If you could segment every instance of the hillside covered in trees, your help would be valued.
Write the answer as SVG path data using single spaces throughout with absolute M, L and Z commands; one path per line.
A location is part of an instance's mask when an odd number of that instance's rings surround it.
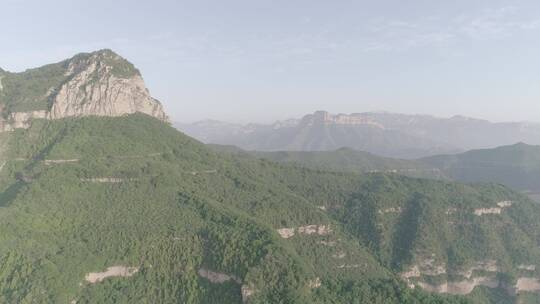
M 376 172 L 432 179 L 454 180 L 467 183 L 484 182 L 499 183 L 528 194 L 532 197 L 538 197 L 540 192 L 540 147 L 523 143 L 489 149 L 473 150 L 457 154 L 439 155 L 413 160 L 405 160 L 381 157 L 373 154 L 348 148 L 343 148 L 333 151 L 278 151 L 274 152 L 246 151 L 229 146 L 209 145 L 215 150 L 245 157 L 249 156 L 266 159 L 280 163 L 303 166 L 314 169 L 343 172 L 364 173 L 372 173 Z
M 539 277 L 536 265 L 540 265 L 540 207 L 525 197 L 503 186 L 491 184 L 473 185 L 420 179 L 375 173 L 365 174 L 331 172 L 277 164 L 270 161 L 219 153 L 177 131 L 160 120 L 140 113 L 115 118 L 97 117 L 34 120 L 30 128 L 2 134 L 2 166 L 0 180 L 0 302 L 11 303 L 512 303 L 518 299 L 536 304 L 534 291 Z

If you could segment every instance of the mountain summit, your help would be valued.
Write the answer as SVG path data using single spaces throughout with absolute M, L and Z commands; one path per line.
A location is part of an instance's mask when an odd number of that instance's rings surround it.
M 9 131 L 18 128 L 28 128 L 32 118 L 56 119 L 77 116 L 120 116 L 137 112 L 145 113 L 164 121 L 168 120 L 160 102 L 151 97 L 139 71 L 127 60 L 110 50 L 101 50 L 91 53 L 81 53 L 65 61 L 18 73 L 3 72 L 0 76 L 0 110 L 1 114 L 0 130 Z

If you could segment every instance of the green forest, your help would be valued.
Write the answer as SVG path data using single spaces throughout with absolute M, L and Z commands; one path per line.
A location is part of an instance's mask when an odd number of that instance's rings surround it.
M 0 181 L 0 302 L 5 303 L 511 303 L 519 300 L 537 303 L 531 293 L 507 293 L 503 287 L 513 285 L 519 277 L 538 273 L 520 269 L 519 265 L 539 264 L 540 207 L 519 193 L 497 184 L 465 184 L 374 173 L 364 174 L 325 171 L 218 152 L 182 134 L 163 122 L 141 113 L 117 118 L 68 118 L 54 121 L 36 120 L 29 129 L 2 134 L 2 166 Z M 438 274 L 423 273 L 410 282 L 435 284 L 463 279 L 459 270 L 474 268 L 478 261 L 496 260 L 498 271 L 474 270 L 473 275 L 493 277 L 502 288 L 477 287 L 467 296 L 443 295 L 410 288 L 400 275 L 429 257 L 436 264 L 446 265 L 447 272 Z M 112 276 L 96 282 L 87 280 L 90 273 L 101 273 L 114 266 L 131 267 L 135 273 Z M 513 205 L 495 216 L 475 216 L 477 208 L 491 208 L 501 201 L 512 201 Z M 219 283 L 200 275 L 202 268 L 229 278 Z M 296 233 L 286 239 L 278 231 L 289 228 Z

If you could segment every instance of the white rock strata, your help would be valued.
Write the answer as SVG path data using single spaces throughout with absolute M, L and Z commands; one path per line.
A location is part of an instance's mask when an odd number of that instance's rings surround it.
M 277 229 L 278 234 L 283 238 L 287 239 L 292 237 L 297 234 L 302 235 L 317 235 L 321 236 L 328 235 L 332 232 L 330 225 L 306 225 L 308 226 L 303 226 L 295 228 L 283 228 Z
M 100 282 L 107 278 L 112 277 L 131 277 L 139 271 L 139 267 L 112 266 L 108 268 L 103 272 L 88 273 L 85 277 L 85 280 L 91 284 Z
M 49 100 L 50 108 L 46 110 L 7 113 L 6 119 L 0 118 L 0 131 L 12 131 L 19 128 L 29 128 L 33 119 L 59 119 L 69 117 L 94 116 L 109 116 L 113 117 L 136 113 L 143 113 L 165 121 L 169 121 L 160 102 L 151 97 L 139 72 L 134 69 L 128 74 L 123 75 L 116 72 L 114 65 L 123 63 L 123 59 L 111 51 L 100 51 L 91 54 L 87 57 L 81 57 L 71 60 L 65 73 L 66 81 L 58 87 L 50 88 L 44 97 Z M 6 111 L 2 107 L 0 112 Z

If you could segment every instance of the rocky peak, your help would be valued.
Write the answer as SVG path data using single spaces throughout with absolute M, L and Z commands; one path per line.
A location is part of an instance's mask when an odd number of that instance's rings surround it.
M 6 106 L 3 115 L 6 119 L 2 123 L 4 130 L 9 130 L 14 128 L 27 127 L 32 119 L 38 118 L 57 119 L 68 117 L 93 116 L 120 116 L 138 112 L 150 115 L 164 121 L 169 121 L 160 102 L 151 96 L 138 69 L 127 60 L 110 50 L 102 50 L 91 53 L 82 53 L 60 63 L 47 66 L 27 71 L 22 73 L 31 73 L 38 76 L 31 79 L 37 83 L 24 84 L 25 78 L 14 74 L 14 81 L 20 81 L 17 85 L 37 87 L 44 91 L 34 96 L 21 96 L 25 92 L 16 91 L 7 95 L 11 97 L 5 101 Z M 9 111 L 9 109 L 30 108 L 16 103 L 28 102 L 31 106 L 31 111 Z M 57 82 L 49 86 L 44 85 L 54 78 Z M 39 73 L 41 69 L 46 76 L 41 79 Z
M 106 116 L 119 116 L 139 112 L 153 116 L 164 121 L 168 120 L 159 101 L 151 97 L 138 70 L 133 65 L 123 58 L 109 50 L 103 50 L 94 53 L 77 55 L 70 60 L 66 70 L 66 75 L 69 80 L 64 83 L 52 97 L 52 105 L 49 116 L 53 119 L 74 116 L 85 116 L 89 115 Z
M 66 61 L 66 76 L 68 76 L 79 73 L 93 66 L 105 69 L 116 77 L 128 79 L 135 76 L 141 76 L 140 71 L 131 63 L 108 48 L 91 53 L 82 53 L 77 55 Z

